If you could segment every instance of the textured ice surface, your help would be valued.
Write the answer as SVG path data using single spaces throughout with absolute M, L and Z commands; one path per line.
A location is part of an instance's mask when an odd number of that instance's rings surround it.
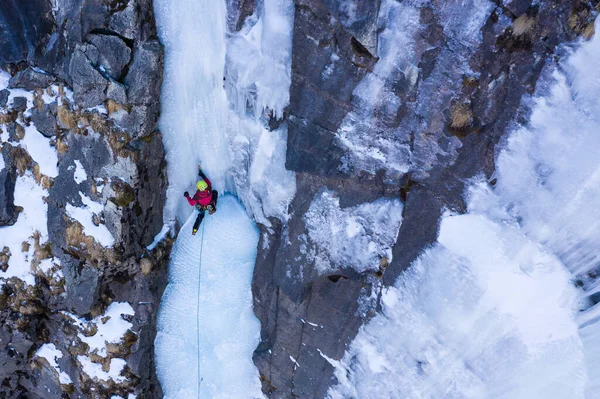
M 289 102 L 289 89 L 291 82 L 291 54 L 294 8 L 293 0 L 266 0 L 258 3 L 258 12 L 255 19 L 248 21 L 240 33 L 233 34 L 229 40 L 227 51 L 227 81 L 228 95 L 234 109 L 252 112 L 256 118 L 260 117 L 264 109 L 270 109 L 278 119 L 282 117 L 284 108 Z
M 291 54 L 294 6 L 292 0 L 267 0 L 257 3 L 256 13 L 246 23 L 240 32 L 229 34 L 227 45 L 225 83 L 230 110 L 228 121 L 230 148 L 233 160 L 231 174 L 238 196 L 249 212 L 260 223 L 269 226 L 268 216 L 273 216 L 283 220 L 287 220 L 287 209 L 295 193 L 295 173 L 285 170 L 285 162 L 287 142 L 287 123 L 272 131 L 267 126 L 268 117 L 280 119 L 284 109 L 289 103 L 289 90 L 291 82 Z
M 165 210 L 165 222 L 170 223 L 186 221 L 190 207 L 182 197 L 183 191 L 191 191 L 197 178 L 196 164 L 202 159 L 204 170 L 211 180 L 215 189 L 221 192 L 226 188 L 227 171 L 232 166 L 226 132 L 228 105 L 223 83 L 226 47 L 225 34 L 225 17 L 226 9 L 224 1 L 159 0 L 154 2 L 158 31 L 165 48 L 165 74 L 162 89 L 160 126 L 166 151 L 169 185 Z
M 181 200 L 182 192 L 192 189 L 196 176 L 196 163 L 201 160 L 203 168 L 217 190 L 235 193 L 241 200 L 250 214 L 259 222 L 269 225 L 267 217 L 271 216 L 286 219 L 288 206 L 295 192 L 295 174 L 284 169 L 288 127 L 284 124 L 274 131 L 269 130 L 263 113 L 271 112 L 280 117 L 289 100 L 293 4 L 291 0 L 268 0 L 259 5 L 254 25 L 249 25 L 241 32 L 225 34 L 225 1 L 160 0 L 155 3 L 159 33 L 166 49 L 165 74 L 162 92 L 162 107 L 160 125 L 167 154 L 169 180 L 168 199 L 165 209 L 165 221 L 172 226 L 177 221 L 184 223 L 189 210 L 186 202 Z
M 225 1 L 201 0 L 159 0 L 154 3 L 160 37 L 165 46 L 166 54 L 160 126 L 166 150 L 169 180 L 164 217 L 167 228 L 187 221 L 180 234 L 170 263 L 170 281 L 161 306 L 156 356 L 158 375 L 166 395 L 172 398 L 191 398 L 197 395 L 197 357 L 200 350 L 201 398 L 261 397 L 259 376 L 252 362 L 252 353 L 258 342 L 260 325 L 253 315 L 250 286 L 259 233 L 246 214 L 253 216 L 256 221 L 268 224 L 268 215 L 286 219 L 288 205 L 295 192 L 295 175 L 285 170 L 286 125 L 270 132 L 263 116 L 265 106 L 279 115 L 289 100 L 292 1 L 267 0 L 259 3 L 255 30 L 226 34 Z M 205 219 L 203 232 L 192 238 L 190 232 L 195 214 L 188 219 L 191 209 L 182 196 L 184 191 L 192 191 L 196 176 L 196 164 L 198 160 L 219 193 L 227 191 L 238 195 L 247 208 L 243 208 L 231 197 L 220 197 L 218 213 Z M 201 238 L 205 239 L 201 291 L 197 290 Z M 199 299 L 201 312 L 199 348 L 196 321 L 196 303 Z M 225 79 L 225 62 L 229 54 L 235 54 L 235 62 L 230 61 Z M 230 46 L 246 52 L 230 51 Z M 164 228 L 157 239 L 167 234 Z M 254 112 L 247 112 L 247 103 Z
M 582 397 L 585 373 L 583 355 L 575 321 L 577 291 L 569 284 L 569 275 L 556 258 L 545 252 L 516 229 L 503 228 L 478 215 L 447 217 L 443 222 L 438 245 L 425 253 L 397 283 L 382 296 L 383 312 L 362 329 L 335 374 L 342 383 L 330 392 L 332 397 L 389 398 L 395 397 L 418 398 L 525 398 L 550 397 L 559 398 Z
M 165 224 L 171 228 L 178 222 L 184 225 L 175 246 L 170 265 L 170 282 L 162 302 L 156 346 L 157 372 L 166 395 L 171 398 L 191 398 L 197 396 L 197 359 L 200 352 L 201 398 L 262 397 L 257 370 L 252 362 L 252 353 L 258 342 L 260 325 L 253 315 L 250 286 L 259 233 L 247 214 L 266 224 L 268 215 L 286 219 L 288 205 L 295 191 L 295 175 L 285 170 L 286 126 L 270 131 L 263 116 L 264 106 L 279 114 L 288 102 L 291 35 L 291 1 L 268 0 L 259 4 L 258 22 L 251 33 L 226 33 L 225 1 L 158 0 L 154 3 L 160 37 L 165 46 L 166 54 L 160 125 L 166 150 L 169 180 L 165 210 Z M 197 178 L 195 165 L 198 161 L 218 192 L 227 191 L 238 195 L 246 209 L 231 197 L 220 197 L 218 211 L 214 216 L 207 216 L 203 224 L 205 230 L 193 238 L 189 232 L 196 216 L 182 196 L 184 191 L 191 191 Z M 202 288 L 197 290 L 200 247 L 203 238 Z M 235 62 L 230 60 L 225 80 L 225 62 L 229 54 L 236 54 Z M 199 326 L 196 319 L 197 300 L 201 309 Z M 246 52 L 229 51 L 230 46 Z M 247 112 L 248 103 L 255 112 Z M 166 234 L 164 228 L 156 239 Z
M 157 372 L 166 398 L 196 398 L 198 383 L 198 357 L 200 357 L 200 398 L 258 398 L 262 396 L 258 373 L 252 361 L 252 354 L 260 339 L 260 324 L 253 314 L 252 305 L 251 282 L 259 235 L 259 231 L 246 215 L 244 208 L 230 195 L 220 198 L 217 214 L 205 217 L 202 227 L 196 236 L 191 236 L 191 228 L 196 216 L 195 211 L 183 227 L 175 246 L 169 268 L 169 284 L 164 294 L 159 315 L 156 345 Z M 201 265 L 201 280 L 198 288 L 199 269 Z
M 598 291 L 597 271 L 599 255 L 600 179 L 598 119 L 600 80 L 594 77 L 600 65 L 600 39 L 597 35 L 592 41 L 584 44 L 562 65 L 563 73 L 556 72 L 549 87 L 542 88 L 546 95 L 537 99 L 529 125 L 513 132 L 499 155 L 497 163 L 497 184 L 494 190 L 486 182 L 475 183 L 470 191 L 469 214 L 460 216 L 446 215 L 442 222 L 438 243 L 424 254 L 383 296 L 383 312 L 362 329 L 341 362 L 330 359 L 340 383 L 330 391 L 331 397 L 490 398 L 595 398 L 600 384 L 600 345 L 599 308 L 588 297 Z M 578 280 L 583 289 L 575 288 L 574 279 Z
M 350 267 L 359 272 L 379 269 L 381 258 L 392 260 L 391 248 L 395 244 L 402 219 L 403 206 L 400 200 L 383 198 L 373 202 L 342 209 L 339 204 L 339 199 L 334 192 L 322 191 L 316 195 L 304 217 L 310 243 L 307 247 L 314 248 L 314 253 L 306 254 L 309 261 L 313 260 L 319 271 L 324 275 L 331 267 L 338 268 Z

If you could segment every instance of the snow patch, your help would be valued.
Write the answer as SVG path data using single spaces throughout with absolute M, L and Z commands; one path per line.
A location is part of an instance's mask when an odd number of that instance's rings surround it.
M 0 90 L 3 90 L 8 88 L 10 77 L 11 79 L 11 75 L 9 73 L 2 70 L 1 72 L 0 70 Z
M 12 226 L 6 226 L 0 227 L 0 248 L 8 247 L 11 255 L 7 272 L 0 271 L 1 278 L 17 277 L 31 285 L 35 283 L 34 277 L 31 273 L 31 262 L 34 258 L 34 252 L 35 248 L 33 236 L 36 231 L 40 234 L 40 244 L 43 245 L 48 240 L 47 223 L 47 206 L 43 199 L 48 196 L 48 192 L 37 184 L 31 172 L 27 171 L 23 176 L 18 176 L 16 182 L 14 196 L 15 205 L 23 207 L 23 211 L 18 216 L 17 222 Z M 23 251 L 23 242 L 27 242 L 29 246 L 27 250 Z
M 107 309 L 104 314 L 96 317 L 92 321 L 87 321 L 69 313 L 63 313 L 70 317 L 81 330 L 91 330 L 96 327 L 96 333 L 88 337 L 82 332 L 78 332 L 78 336 L 81 341 L 88 344 L 90 352 L 94 352 L 100 356 L 106 357 L 107 353 L 106 344 L 119 344 L 128 330 L 132 328 L 133 324 L 124 318 L 131 318 L 136 314 L 128 302 L 113 302 Z
M 23 113 L 26 117 L 30 115 L 30 110 L 33 106 L 33 98 L 34 100 L 33 92 L 28 91 L 24 89 L 17 88 L 15 89 L 9 89 L 9 97 L 7 103 L 10 106 L 14 106 L 14 99 L 17 97 L 23 97 L 27 99 L 26 111 Z
M 83 231 L 86 235 L 94 237 L 96 241 L 105 247 L 111 247 L 115 242 L 114 238 L 108 229 L 105 224 L 99 223 L 97 226 L 94 222 L 94 215 L 98 216 L 104 211 L 104 205 L 101 204 L 92 200 L 84 194 L 80 192 L 79 194 L 84 205 L 83 207 L 76 207 L 70 204 L 66 204 L 66 209 L 67 215 L 80 223 L 83 227 Z
M 114 358 L 110 360 L 109 371 L 105 372 L 102 368 L 103 366 L 100 364 L 92 362 L 87 356 L 79 355 L 76 357 L 82 367 L 82 371 L 91 378 L 107 382 L 110 380 L 121 383 L 126 381 L 125 377 L 121 375 L 121 373 L 126 365 L 126 361 L 124 359 Z
M 41 134 L 33 124 L 24 127 L 25 134 L 24 138 L 21 142 L 21 146 L 26 149 L 29 154 L 36 163 L 38 163 L 41 173 L 49 177 L 54 177 L 58 176 L 58 155 L 56 149 L 50 144 L 50 140 Z
M 103 115 L 108 115 L 108 112 L 104 105 L 96 105 L 98 106 L 87 108 L 84 110 L 87 111 L 91 113 L 95 113 L 93 112 Z
M 85 170 L 83 166 L 79 160 L 74 160 L 75 166 L 74 179 L 77 184 L 83 183 L 82 182 L 87 180 L 87 175 Z
M 72 381 L 68 374 L 67 374 L 61 370 L 57 362 L 57 360 L 63 357 L 62 352 L 56 348 L 56 346 L 52 343 L 46 343 L 39 348 L 36 353 L 37 357 L 45 358 L 48 362 L 50 366 L 54 368 L 58 375 L 60 384 L 71 384 Z

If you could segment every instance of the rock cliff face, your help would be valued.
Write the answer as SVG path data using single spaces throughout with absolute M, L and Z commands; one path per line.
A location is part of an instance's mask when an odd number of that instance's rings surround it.
M 1 234 L 14 235 L 19 246 L 4 247 L 0 280 L 0 397 L 104 397 L 132 394 L 146 398 L 163 396 L 154 372 L 153 345 L 158 304 L 166 282 L 166 262 L 170 249 L 169 239 L 150 251 L 146 248 L 160 230 L 167 183 L 162 140 L 157 128 L 163 56 L 162 46 L 157 39 L 151 0 L 112 1 L 90 0 L 59 2 L 47 0 L 20 1 L 10 0 L 0 6 L 0 62 L 8 87 L 0 92 L 1 119 L 0 208 Z
M 465 212 L 463 190 L 469 179 L 483 174 L 494 185 L 494 149 L 512 123 L 526 121 L 528 96 L 533 93 L 543 67 L 557 60 L 556 46 L 593 33 L 594 4 L 582 1 L 454 1 L 375 1 L 295 0 L 291 100 L 286 115 L 289 131 L 286 167 L 297 172 L 297 192 L 289 210 L 290 219 L 284 223 L 274 219 L 272 229 L 263 229 L 253 284 L 255 312 L 262 323 L 262 340 L 253 357 L 262 377 L 264 393 L 273 398 L 324 397 L 333 380 L 331 359 L 338 361 L 362 324 L 378 309 L 380 288 L 391 284 L 437 236 L 439 218 L 444 211 Z M 404 202 L 403 219 L 393 250 L 392 262 L 382 257 L 379 270 L 357 273 L 353 268 L 333 260 L 325 273 L 311 254 L 319 251 L 319 244 L 311 241 L 306 215 L 312 203 L 324 189 L 334 192 L 342 210 L 383 197 L 399 198 Z
M 267 397 L 323 397 L 334 382 L 332 361 L 340 359 L 360 327 L 379 309 L 380 290 L 394 281 L 437 236 L 439 217 L 445 209 L 464 212 L 463 188 L 473 176 L 484 175 L 494 184 L 494 149 L 512 123 L 526 120 L 527 98 L 533 92 L 542 68 L 555 61 L 558 45 L 592 33 L 597 1 L 521 0 L 419 1 L 295 0 L 290 103 L 283 118 L 288 127 L 287 168 L 297 173 L 297 190 L 285 221 L 270 218 L 271 227 L 262 226 L 253 286 L 255 312 L 262 324 L 262 340 L 254 355 Z M 151 0 L 30 0 L 6 0 L 0 7 L 0 66 L 4 71 L 0 93 L 0 224 L 12 245 L 0 249 L 0 397 L 104 397 L 133 394 L 140 398 L 162 397 L 152 364 L 157 307 L 166 282 L 166 263 L 172 242 L 167 239 L 151 250 L 146 249 L 161 228 L 167 183 L 161 134 L 157 130 L 163 52 L 156 35 Z M 381 199 L 403 202 L 402 223 L 390 243 L 388 231 L 375 263 L 356 268 L 352 259 L 332 256 L 312 232 L 315 204 L 333 204 L 322 220 L 339 211 L 365 216 L 369 204 Z M 262 2 L 251 0 L 228 0 L 228 29 L 237 31 Z M 376 230 L 386 223 L 379 219 L 371 225 Z

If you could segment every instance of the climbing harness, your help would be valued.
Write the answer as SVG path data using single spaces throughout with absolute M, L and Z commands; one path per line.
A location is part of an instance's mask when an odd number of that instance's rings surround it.
M 201 278 L 202 260 L 204 237 L 204 229 L 206 222 L 202 223 L 200 258 L 198 272 L 198 288 L 197 293 L 198 297 L 197 302 L 197 343 L 198 351 L 197 349 L 198 357 L 198 375 L 197 394 L 197 398 L 200 399 L 200 388 L 202 380 L 200 370 L 200 362 L 201 358 L 200 353 L 200 300 Z

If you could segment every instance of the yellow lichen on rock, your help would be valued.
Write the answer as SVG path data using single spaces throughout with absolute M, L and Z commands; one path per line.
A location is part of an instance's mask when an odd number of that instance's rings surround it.
M 468 104 L 457 104 L 452 107 L 451 114 L 451 122 L 450 124 L 451 128 L 461 130 L 459 129 L 464 129 L 472 125 L 473 121 L 473 112 Z

